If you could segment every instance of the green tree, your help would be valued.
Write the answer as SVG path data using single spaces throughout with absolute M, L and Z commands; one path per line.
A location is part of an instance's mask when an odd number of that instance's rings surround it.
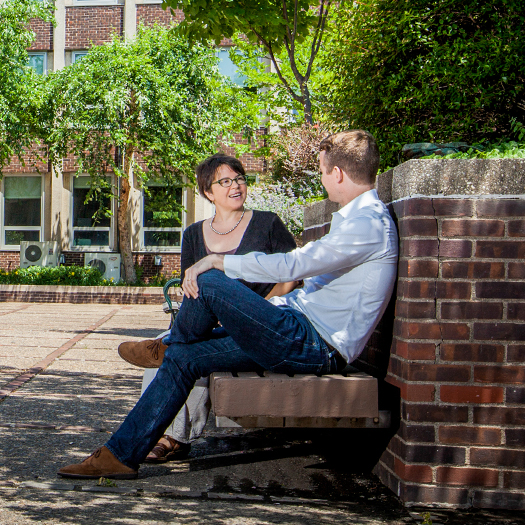
M 306 122 L 313 123 L 311 97 L 309 83 L 315 60 L 321 46 L 332 0 L 320 0 L 314 3 L 307 0 L 265 0 L 164 0 L 163 6 L 182 9 L 186 18 L 177 28 L 183 34 L 197 40 L 212 39 L 218 44 L 223 37 L 229 38 L 238 33 L 243 33 L 250 42 L 263 46 L 272 62 L 278 77 L 292 99 L 302 106 Z M 285 54 L 291 75 L 283 73 L 281 49 Z M 308 50 L 305 56 L 298 46 L 308 38 Z
M 478 0 L 453 1 L 448 0 L 364 0 L 357 3 L 342 2 L 335 17 L 335 29 L 330 54 L 332 58 L 329 65 L 334 74 L 331 109 L 333 116 L 347 126 L 367 128 L 380 140 L 383 157 L 383 167 L 397 163 L 397 156 L 404 143 L 431 141 L 435 142 L 466 141 L 472 143 L 486 138 L 491 139 L 510 134 L 511 116 L 519 116 L 523 122 L 524 109 L 525 57 L 522 38 L 525 28 L 522 0 L 496 0 L 489 2 Z
M 91 175 L 91 188 L 87 198 L 92 199 L 108 194 L 118 199 L 117 220 L 119 235 L 119 249 L 122 257 L 126 282 L 134 282 L 136 278 L 131 249 L 130 192 L 135 183 L 139 188 L 149 179 L 162 179 L 170 186 L 192 184 L 195 164 L 217 147 L 218 137 L 251 121 L 248 107 L 244 103 L 244 92 L 224 82 L 218 71 L 214 51 L 199 45 L 191 45 L 183 38 L 176 38 L 166 29 L 156 27 L 150 30 L 139 29 L 136 39 L 127 40 L 116 37 L 106 45 L 95 47 L 80 61 L 50 76 L 48 86 L 47 142 L 52 160 L 57 166 L 65 156 L 72 155 L 77 158 L 78 172 Z M 112 170 L 119 178 L 119 194 L 107 181 L 106 176 Z M 177 203 L 165 203 L 160 212 L 176 208 Z M 107 215 L 110 210 L 100 210 Z
M 268 67 L 267 52 L 264 47 L 249 42 L 239 34 L 232 37 L 235 45 L 230 51 L 231 60 L 239 67 L 239 73 L 244 79 L 244 86 L 252 94 L 254 102 L 259 105 L 263 114 L 270 122 L 282 125 L 289 125 L 294 122 L 301 124 L 304 120 L 304 107 L 302 103 L 292 96 L 286 85 L 282 83 L 276 69 Z M 325 59 L 324 54 L 330 33 L 325 31 L 325 36 L 319 50 L 308 81 L 308 88 L 312 121 L 318 122 L 324 119 L 327 112 L 327 93 L 332 80 L 332 73 L 321 65 Z M 295 81 L 294 73 L 291 67 L 287 51 L 284 47 L 274 54 L 280 69 L 281 76 L 286 79 L 288 86 L 293 86 Z M 295 60 L 300 70 L 305 70 L 311 57 L 311 37 L 295 45 Z
M 34 39 L 34 34 L 29 28 L 29 22 L 34 18 L 40 18 L 46 21 L 51 21 L 53 16 L 53 4 L 36 0 L 8 0 L 0 4 L 0 175 L 3 168 L 8 164 L 13 156 L 18 156 L 21 161 L 26 148 L 31 148 L 36 137 L 36 131 L 38 127 L 38 112 L 42 102 L 40 84 L 41 80 L 28 65 L 28 55 L 26 50 L 31 44 Z

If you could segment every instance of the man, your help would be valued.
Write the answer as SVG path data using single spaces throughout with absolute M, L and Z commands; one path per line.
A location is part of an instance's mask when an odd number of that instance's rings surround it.
M 325 374 L 337 372 L 359 355 L 388 304 L 397 274 L 397 233 L 391 217 L 375 191 L 374 184 L 379 162 L 379 152 L 374 138 L 363 130 L 351 130 L 332 135 L 321 142 L 320 168 L 329 199 L 340 204 L 342 209 L 333 214 L 330 232 L 322 238 L 286 254 L 209 255 L 186 271 L 183 287 L 185 298 L 175 322 L 156 378 L 117 431 L 106 444 L 81 463 L 61 468 L 58 474 L 64 477 L 129 479 L 137 477 L 139 466 L 185 401 L 196 380 L 214 372 L 268 370 L 279 373 L 306 373 Z M 304 280 L 304 286 L 288 294 L 266 301 L 235 280 L 240 278 L 253 282 L 280 282 Z M 218 320 L 225 330 L 218 335 L 213 330 Z

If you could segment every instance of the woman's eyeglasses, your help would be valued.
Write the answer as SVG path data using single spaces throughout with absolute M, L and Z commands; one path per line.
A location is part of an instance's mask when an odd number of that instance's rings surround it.
M 230 187 L 234 181 L 239 185 L 243 185 L 247 183 L 245 176 L 241 175 L 238 175 L 238 176 L 232 179 L 233 178 L 223 178 L 216 181 L 211 184 L 218 184 L 222 187 Z

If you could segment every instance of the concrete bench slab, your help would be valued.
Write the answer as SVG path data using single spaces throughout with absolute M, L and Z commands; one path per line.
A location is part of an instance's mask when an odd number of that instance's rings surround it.
M 284 374 L 265 373 L 262 377 L 255 373 L 240 373 L 236 375 L 224 372 L 212 374 L 210 384 L 210 395 L 216 416 L 230 418 L 252 418 L 260 423 L 252 426 L 291 426 L 283 423 L 282 418 L 289 418 L 289 424 L 295 419 L 307 418 L 312 421 L 318 418 L 379 418 L 377 379 L 361 372 L 346 376 L 342 375 L 328 375 L 320 377 L 313 375 L 296 375 L 292 377 Z M 303 426 L 301 423 L 292 426 Z

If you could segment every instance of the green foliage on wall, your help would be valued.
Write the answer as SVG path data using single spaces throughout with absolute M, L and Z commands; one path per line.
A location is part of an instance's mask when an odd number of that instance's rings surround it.
M 510 136 L 512 116 L 524 123 L 525 107 L 524 89 L 525 73 L 525 57 L 522 38 L 525 28 L 524 4 L 519 0 L 496 0 L 489 2 L 478 0 L 453 1 L 449 0 L 364 0 L 358 3 L 342 2 L 338 11 L 329 67 L 335 73 L 331 109 L 332 115 L 348 127 L 369 129 L 380 142 L 383 166 L 397 164 L 400 148 L 407 143 L 464 141 L 470 143 Z

